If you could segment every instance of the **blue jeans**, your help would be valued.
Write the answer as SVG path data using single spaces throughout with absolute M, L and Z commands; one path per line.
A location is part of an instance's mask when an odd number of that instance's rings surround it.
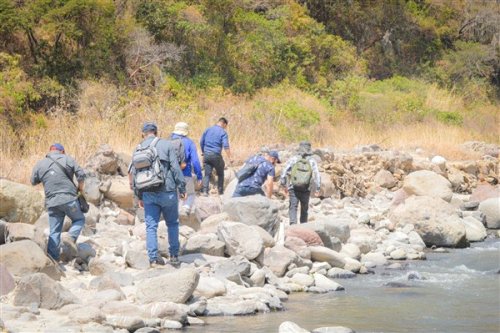
M 257 188 L 245 186 L 237 186 L 232 196 L 233 197 L 241 197 L 259 194 L 265 196 L 265 195 L 264 191 L 260 188 Z
M 178 256 L 179 248 L 179 223 L 178 219 L 179 215 L 178 210 L 178 197 L 177 192 L 145 192 L 143 195 L 143 200 L 145 213 L 146 235 L 146 245 L 148 254 L 150 261 L 154 261 L 157 258 L 159 258 L 158 251 L 157 231 L 160 218 L 160 214 L 162 214 L 166 222 L 168 233 L 169 250 L 170 256 Z
M 60 240 L 65 216 L 68 216 L 72 220 L 72 224 L 69 230 L 70 235 L 76 243 L 76 241 L 85 223 L 85 218 L 80 208 L 79 201 L 75 200 L 68 203 L 48 208 L 50 232 L 48 240 L 47 251 L 50 256 L 57 261 L 60 256 Z

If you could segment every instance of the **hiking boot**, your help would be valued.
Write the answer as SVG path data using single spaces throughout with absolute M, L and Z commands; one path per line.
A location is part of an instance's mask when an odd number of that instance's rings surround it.
M 171 256 L 169 260 L 170 265 L 175 266 L 173 267 L 178 267 L 180 264 L 180 260 L 179 262 L 178 256 Z
M 153 267 L 164 266 L 165 264 L 165 260 L 164 262 L 163 258 L 159 257 L 153 260 L 150 260 L 150 266 Z

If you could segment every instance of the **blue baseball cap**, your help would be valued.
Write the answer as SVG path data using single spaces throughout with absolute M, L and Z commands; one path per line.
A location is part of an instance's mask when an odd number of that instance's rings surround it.
M 271 151 L 269 152 L 269 156 L 270 156 L 276 159 L 277 163 L 281 163 L 278 152 L 276 151 Z
M 62 151 L 66 151 L 65 150 L 62 144 L 58 143 L 55 143 L 50 146 L 50 150 L 54 150 L 55 149 L 62 152 Z
M 152 122 L 146 122 L 143 124 L 142 131 L 143 132 L 148 132 L 157 131 L 157 127 L 156 123 Z

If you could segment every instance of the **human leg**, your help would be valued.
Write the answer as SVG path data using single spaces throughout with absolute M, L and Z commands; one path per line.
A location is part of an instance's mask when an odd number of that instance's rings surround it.
M 72 221 L 71 227 L 68 232 L 72 238 L 75 242 L 79 236 L 84 226 L 85 222 L 85 217 L 83 213 L 80 208 L 80 206 L 77 200 L 71 202 L 64 205 L 64 209 L 65 213 Z
M 50 233 L 48 239 L 47 252 L 54 260 L 58 261 L 60 256 L 60 242 L 63 225 L 65 214 L 63 210 L 61 210 L 59 206 L 54 207 L 48 207 L 48 214 Z
M 309 200 L 310 198 L 310 191 L 304 191 L 302 192 L 296 192 L 296 195 L 300 202 L 300 222 L 303 223 L 307 223 L 308 219 Z
M 224 170 L 225 164 L 223 159 L 221 155 L 218 155 L 217 158 L 215 166 L 216 171 L 217 175 L 217 183 L 218 191 L 219 195 L 222 195 L 224 191 Z
M 211 157 L 213 155 L 206 155 L 208 156 L 204 156 L 203 163 L 204 161 L 204 175 L 202 181 L 202 188 L 201 192 L 204 193 L 208 194 L 209 190 L 210 177 L 212 173 L 214 167 L 213 164 Z
M 158 252 L 158 247 L 157 232 L 160 215 L 161 211 L 161 207 L 158 203 L 158 197 L 159 193 L 148 192 L 143 194 L 144 210 L 145 214 L 146 236 L 146 246 L 150 262 L 154 261 L 159 257 Z
M 177 257 L 179 250 L 179 224 L 178 201 L 177 192 L 162 192 L 161 197 L 161 201 L 162 205 L 161 210 L 167 226 L 169 247 L 169 253 L 171 257 Z
M 290 224 L 296 224 L 297 222 L 297 213 L 299 201 L 293 189 L 289 189 L 289 216 Z
M 186 182 L 186 191 L 187 199 L 183 200 L 182 204 L 189 214 L 189 212 L 193 206 L 196 197 L 195 192 L 194 180 L 193 177 L 184 177 Z

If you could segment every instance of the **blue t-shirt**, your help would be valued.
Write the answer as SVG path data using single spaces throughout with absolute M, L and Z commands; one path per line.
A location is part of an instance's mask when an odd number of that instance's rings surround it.
M 201 150 L 203 154 L 214 153 L 221 154 L 222 148 L 227 149 L 229 148 L 229 143 L 228 136 L 226 132 L 222 127 L 218 125 L 214 125 L 206 129 L 201 138 L 200 143 Z
M 258 163 L 259 165 L 254 174 L 248 178 L 242 181 L 238 186 L 242 186 L 254 188 L 260 188 L 266 181 L 268 176 L 275 177 L 275 169 L 272 163 L 265 159 L 263 156 L 258 155 L 249 159 L 246 163 Z

